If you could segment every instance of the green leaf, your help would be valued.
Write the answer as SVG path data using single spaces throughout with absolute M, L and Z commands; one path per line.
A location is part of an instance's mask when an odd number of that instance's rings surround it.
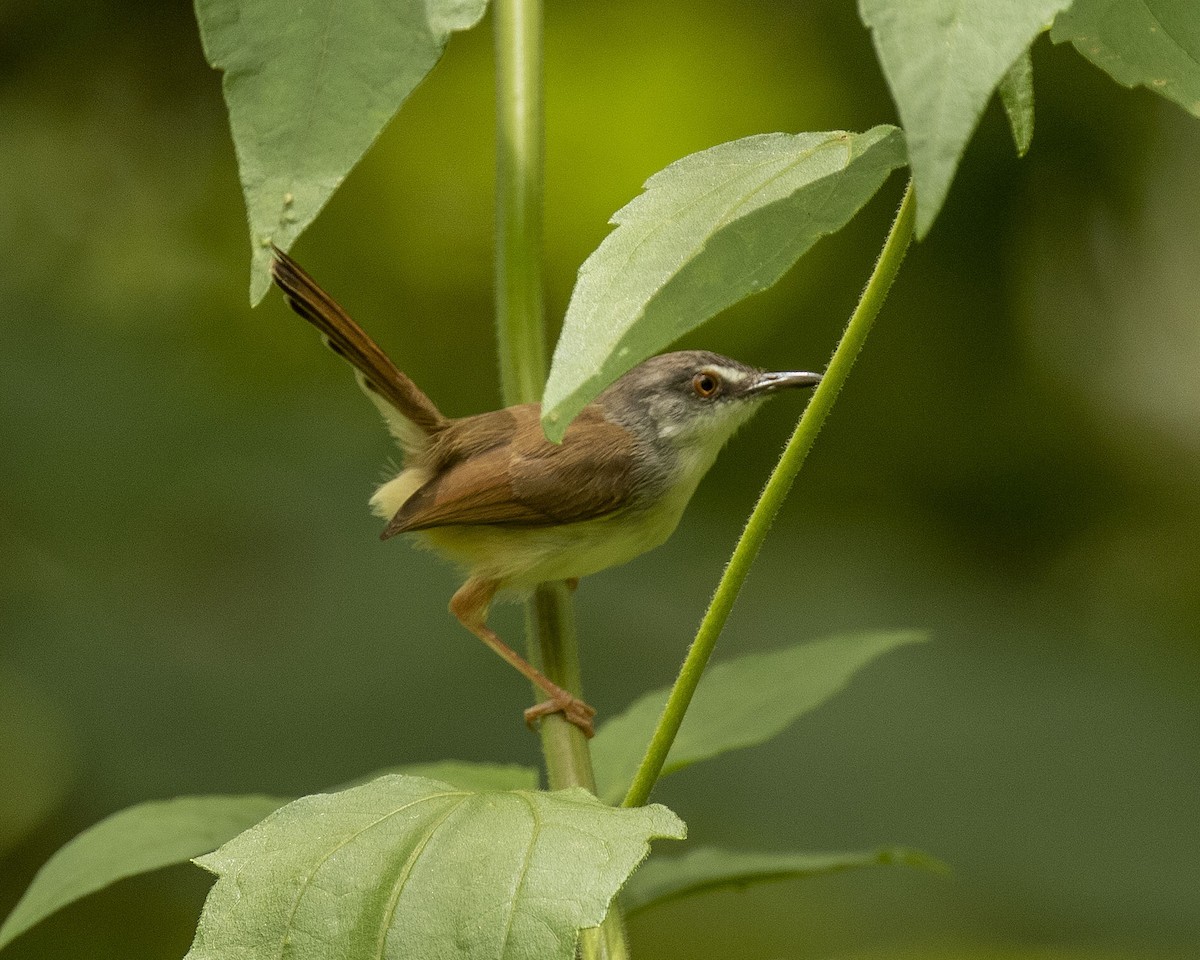
M 617 889 L 646 854 L 651 838 L 683 838 L 684 824 L 664 806 L 622 810 L 603 805 L 581 788 L 553 793 L 521 791 L 470 792 L 433 780 L 395 775 L 339 793 L 305 797 L 286 806 L 197 863 L 220 877 L 208 897 L 188 960 L 328 960 L 332 957 L 370 957 L 388 960 L 417 957 L 463 960 L 572 960 L 579 929 L 599 925 Z
M 1121 84 L 1130 87 L 1141 85 L 1177 103 L 1194 116 L 1200 117 L 1200 13 L 1195 0 L 1076 0 L 1070 9 L 1055 21 L 1051 34 L 1054 43 L 1071 41 L 1079 52 Z
M 38 873 L 27 891 L 0 929 L 0 948 L 60 908 L 122 879 L 188 860 L 215 848 L 257 822 L 284 803 L 284 799 L 262 796 L 195 796 L 142 804 L 115 814 L 89 828 L 56 852 Z
M 289 0 L 195 0 L 206 59 L 224 73 L 223 85 L 248 215 L 252 254 L 251 301 L 257 304 L 269 287 L 270 242 L 286 250 L 314 218 L 411 92 L 436 64 L 452 32 L 470 28 L 483 16 L 487 0 L 314 0 L 300 5 Z
M 894 848 L 863 852 L 837 853 L 744 852 L 701 847 L 679 857 L 654 859 L 638 869 L 622 891 L 622 905 L 630 914 L 675 899 L 725 887 L 743 888 L 754 884 L 815 876 L 859 867 L 897 865 L 945 871 L 945 865 L 921 852 L 905 848 Z
M 1029 150 L 1034 130 L 1034 96 L 1032 58 L 1027 49 L 1014 63 L 1002 79 L 998 88 L 1001 101 L 1009 121 L 1018 156 L 1023 157 Z
M 772 285 L 822 236 L 840 230 L 875 193 L 891 171 L 905 162 L 902 138 L 894 127 L 880 126 L 859 135 L 845 132 L 760 135 L 726 143 L 683 158 L 649 178 L 641 194 L 612 217 L 617 227 L 581 267 L 554 357 L 543 401 L 545 428 L 551 439 L 560 439 L 571 419 L 611 381 L 733 303 Z
M 832 638 L 765 653 L 753 654 L 711 667 L 703 678 L 662 770 L 664 775 L 728 751 L 763 743 L 842 690 L 854 674 L 880 655 L 898 647 L 928 639 L 919 631 L 865 633 Z M 612 802 L 620 800 L 632 779 L 670 692 L 666 688 L 646 694 L 619 716 L 604 724 L 592 742 L 593 763 L 601 797 Z
M 0 929 L 0 947 L 66 905 L 125 878 L 182 862 L 212 852 L 292 799 L 256 795 L 186 797 L 139 805 L 117 813 L 88 829 L 58 850 L 36 875 L 27 892 Z M 443 761 L 405 765 L 368 775 L 358 784 L 395 772 L 441 780 L 465 790 L 536 790 L 539 780 L 538 770 L 525 766 L 456 761 Z
M 859 0 L 860 17 L 873 33 L 876 50 L 904 127 L 917 196 L 917 236 L 923 238 L 940 210 L 964 150 L 994 90 L 1015 61 L 1071 0 Z
M 446 760 L 400 765 L 376 771 L 340 786 L 338 790 L 360 785 L 390 774 L 402 774 L 447 782 L 457 788 L 474 791 L 495 790 L 538 790 L 540 779 L 539 773 L 535 768 L 512 764 L 498 764 L 478 762 Z

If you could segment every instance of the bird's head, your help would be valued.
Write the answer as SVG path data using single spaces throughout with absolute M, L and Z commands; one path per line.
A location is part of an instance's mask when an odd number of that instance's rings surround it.
M 814 386 L 821 380 L 820 374 L 805 372 L 768 372 L 708 351 L 679 351 L 652 357 L 630 370 L 603 392 L 598 399 L 607 416 L 632 430 L 643 442 L 679 450 L 689 449 L 710 463 L 722 446 L 746 422 L 767 398 L 785 389 Z

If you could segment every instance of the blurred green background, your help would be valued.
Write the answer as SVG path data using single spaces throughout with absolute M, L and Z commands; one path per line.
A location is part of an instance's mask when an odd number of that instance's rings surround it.
M 1000 110 L 990 107 L 932 235 L 913 250 L 862 358 L 751 578 L 717 655 L 731 656 L 853 628 L 929 627 L 935 642 L 882 659 L 843 695 L 769 746 L 691 769 L 659 789 L 699 843 L 812 850 L 914 844 L 953 864 L 951 877 L 878 870 L 686 901 L 633 922 L 639 957 L 1190 959 L 1200 955 L 1200 693 L 1200 122 L 1147 93 L 1122 90 L 1076 55 L 1041 40 L 1034 49 L 1039 123 L 1030 157 L 1017 161 Z M 276 296 L 250 311 L 244 217 L 218 76 L 206 67 L 188 5 L 110 0 L 8 0 L 0 10 L 0 914 L 11 908 L 39 864 L 72 834 L 123 805 L 185 792 L 308 792 L 390 764 L 446 757 L 536 762 L 537 746 L 518 721 L 529 689 L 445 613 L 455 572 L 402 542 L 380 543 L 365 501 L 395 452 L 350 375 Z M 688 152 L 756 132 L 865 128 L 895 115 L 853 4 L 614 2 L 548 5 L 548 311 L 557 324 L 579 265 L 648 175 Z M 451 415 L 498 404 L 491 310 L 493 106 L 490 22 L 460 37 L 294 252 Z M 585 582 L 577 596 L 589 700 L 610 716 L 649 686 L 668 683 L 798 405 L 778 401 L 733 442 L 666 548 Z M 867 276 L 903 186 L 898 174 L 849 229 L 818 246 L 779 286 L 714 320 L 688 341 L 770 367 L 820 367 Z M 67 911 L 11 946 L 11 958 L 165 958 L 185 952 L 207 879 L 183 867 L 128 883 Z M 509 606 L 493 622 L 515 640 L 522 615 Z

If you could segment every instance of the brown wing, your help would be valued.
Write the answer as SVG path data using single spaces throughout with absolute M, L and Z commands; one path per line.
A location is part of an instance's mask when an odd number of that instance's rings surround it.
M 359 370 L 365 388 L 380 396 L 425 434 L 432 434 L 444 428 L 447 421 L 430 399 L 400 370 L 374 341 L 355 323 L 338 303 L 311 278 L 294 260 L 277 247 L 273 247 L 272 276 L 293 310 L 320 330 L 328 346 Z
M 399 533 L 442 526 L 492 524 L 542 526 L 569 523 L 601 516 L 622 507 L 628 500 L 633 459 L 633 444 L 628 432 L 603 418 L 598 412 L 588 411 L 570 428 L 561 445 L 551 444 L 542 433 L 536 406 L 526 406 L 456 422 L 468 431 L 475 427 L 468 421 L 482 421 L 478 434 L 489 439 L 489 448 L 469 452 L 453 441 L 447 445 L 449 463 L 406 501 L 384 532 L 385 538 Z M 507 430 L 496 429 L 500 416 L 511 418 Z M 509 436 L 500 441 L 502 431 Z

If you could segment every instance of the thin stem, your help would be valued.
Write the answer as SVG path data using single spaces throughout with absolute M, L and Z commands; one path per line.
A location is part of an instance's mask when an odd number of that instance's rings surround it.
M 879 258 L 822 379 L 764 488 L 731 557 L 678 676 L 645 755 L 622 805 L 627 807 L 640 806 L 647 801 L 658 778 L 716 642 L 756 556 L 857 357 L 902 262 L 912 236 L 915 206 L 911 180 Z
M 494 0 L 493 7 L 495 38 L 497 125 L 496 238 L 495 280 L 501 381 L 506 405 L 539 401 L 546 373 L 542 267 L 544 164 L 544 131 L 542 61 L 542 0 Z M 569 593 L 563 583 L 541 584 L 527 606 L 527 644 L 531 660 L 539 661 L 546 676 L 576 696 L 581 696 L 579 660 Z M 549 786 L 554 790 L 577 785 L 596 793 L 587 741 L 578 729 L 556 714 L 542 719 L 541 736 Z M 581 934 L 580 947 L 583 960 L 628 960 L 620 913 L 614 904 L 601 927 Z

